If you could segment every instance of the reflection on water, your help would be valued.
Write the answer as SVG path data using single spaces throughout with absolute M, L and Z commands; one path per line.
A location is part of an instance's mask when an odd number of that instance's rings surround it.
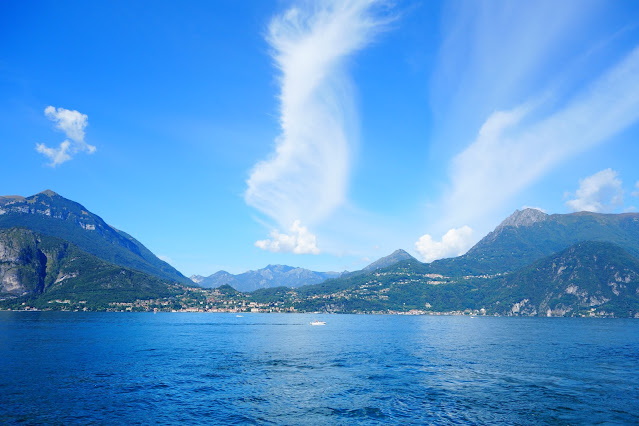
M 248 314 L 240 317 L 230 314 L 47 313 L 0 313 L 0 417 L 10 422 L 45 423 L 127 422 L 152 423 L 202 422 L 295 424 L 408 422 L 445 423 L 453 420 L 465 423 L 635 423 L 639 421 L 639 368 L 639 327 L 636 320 L 372 316 L 350 315 Z M 316 318 L 328 322 L 324 327 L 311 327 L 308 322 Z

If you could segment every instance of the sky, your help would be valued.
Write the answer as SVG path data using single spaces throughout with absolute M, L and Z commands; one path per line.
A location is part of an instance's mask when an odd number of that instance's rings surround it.
M 0 194 L 29 196 L 48 188 L 83 205 L 111 225 L 130 234 L 185 275 L 209 275 L 219 270 L 238 273 L 272 264 L 286 264 L 321 271 L 357 270 L 401 247 L 424 262 L 462 254 L 517 209 L 535 207 L 550 214 L 589 211 L 608 213 L 637 212 L 639 205 L 639 5 L 637 1 L 421 1 L 347 0 L 307 1 L 81 1 L 0 2 Z

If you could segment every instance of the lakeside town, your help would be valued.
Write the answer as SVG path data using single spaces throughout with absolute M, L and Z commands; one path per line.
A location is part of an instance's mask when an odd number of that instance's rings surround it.
M 328 295 L 315 295 L 305 300 L 297 295 L 294 289 L 287 289 L 288 300 L 264 301 L 251 300 L 254 294 L 237 292 L 227 285 L 214 289 L 207 289 L 196 287 L 183 287 L 184 293 L 170 297 L 149 299 L 140 299 L 133 302 L 110 302 L 102 306 L 92 305 L 85 300 L 55 299 L 38 306 L 25 302 L 11 308 L 1 309 L 7 311 L 50 311 L 83 312 L 99 311 L 104 312 L 162 312 L 185 313 L 230 313 L 234 314 L 267 313 L 318 313 L 341 314 L 398 315 L 463 316 L 504 316 L 498 313 L 488 312 L 485 308 L 444 311 L 436 311 L 429 305 L 424 309 L 409 308 L 405 309 L 345 309 L 339 302 L 363 297 L 370 300 L 372 295 L 355 294 L 343 291 Z M 615 317 L 614 313 L 592 309 L 588 312 L 578 313 L 578 317 Z M 308 304 L 309 300 L 315 301 L 329 299 L 333 302 L 321 305 Z M 519 316 L 519 312 L 515 311 L 506 316 Z M 554 316 L 551 312 L 545 316 Z

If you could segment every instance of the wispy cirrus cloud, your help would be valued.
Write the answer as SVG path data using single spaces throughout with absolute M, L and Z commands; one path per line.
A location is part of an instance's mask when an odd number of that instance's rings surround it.
M 574 211 L 584 211 L 609 213 L 622 206 L 624 202 L 623 197 L 624 192 L 622 186 L 622 182 L 618 177 L 617 172 L 611 169 L 606 169 L 580 180 L 579 187 L 575 193 L 573 198 L 567 201 L 566 205 Z
M 447 13 L 446 30 L 431 91 L 435 114 L 442 114 L 435 136 L 440 155 L 449 156 L 449 182 L 433 209 L 437 214 L 428 227 L 433 233 L 468 225 L 479 231 L 476 235 L 483 235 L 496 220 L 494 216 L 507 202 L 562 163 L 599 144 L 604 143 L 639 120 L 639 48 L 632 49 L 612 60 L 609 55 L 603 63 L 597 52 L 610 41 L 577 39 L 575 33 L 588 38 L 588 23 L 595 20 L 604 3 L 595 1 L 538 2 L 513 6 L 501 2 L 477 1 L 450 8 Z M 583 67 L 584 62 L 597 66 Z M 466 139 L 473 142 L 464 146 Z
M 49 158 L 51 167 L 55 167 L 63 163 L 72 159 L 74 155 L 80 152 L 84 152 L 91 154 L 96 151 L 96 147 L 85 142 L 85 129 L 88 124 L 88 116 L 75 110 L 69 110 L 62 108 L 57 108 L 49 106 L 44 109 L 45 116 L 55 123 L 55 127 L 59 130 L 63 131 L 68 139 L 61 142 L 58 147 L 49 147 L 42 143 L 36 144 L 36 151 L 44 155 Z
M 635 48 L 628 55 L 567 102 L 564 107 L 540 118 L 536 118 L 541 105 L 529 103 L 508 111 L 500 111 L 491 115 L 481 128 L 475 141 L 454 158 L 451 165 L 451 189 L 445 199 L 446 211 L 450 212 L 454 220 L 465 223 L 475 217 L 488 213 L 541 177 L 555 166 L 579 153 L 608 140 L 617 133 L 639 120 L 639 48 Z
M 281 133 L 275 142 L 275 150 L 268 158 L 256 164 L 250 174 L 245 195 L 246 203 L 268 216 L 281 228 L 287 229 L 295 223 L 314 225 L 325 219 L 345 201 L 353 150 L 356 144 L 356 112 L 352 101 L 353 86 L 345 70 L 346 61 L 351 55 L 365 46 L 384 24 L 383 20 L 376 16 L 374 8 L 383 2 L 371 0 L 334 0 L 319 2 L 303 2 L 274 18 L 269 25 L 267 40 L 272 49 L 272 55 L 280 74 L 280 117 Z M 257 246 L 267 249 L 272 245 L 265 244 Z
M 444 5 L 442 20 L 443 36 L 431 85 L 431 100 L 437 121 L 434 135 L 456 150 L 467 142 L 491 113 L 522 103 L 522 99 L 531 99 L 531 93 L 545 93 L 563 77 L 577 57 L 583 53 L 575 44 L 575 34 L 588 29 L 589 23 L 597 17 L 598 12 L 603 6 L 603 2 L 588 0 L 583 1 L 567 0 L 560 2 L 549 0 L 513 3 L 505 1 L 479 0 L 470 2 L 451 2 Z

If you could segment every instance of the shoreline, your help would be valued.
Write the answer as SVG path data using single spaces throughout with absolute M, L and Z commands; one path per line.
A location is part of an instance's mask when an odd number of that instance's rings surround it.
M 175 310 L 160 311 L 106 310 L 50 310 L 28 309 L 17 310 L 7 309 L 0 309 L 0 313 L 5 312 L 19 313 L 34 312 L 96 313 L 112 313 L 119 314 L 123 313 L 134 314 L 164 313 L 189 314 L 206 314 L 253 315 L 257 314 L 314 315 L 355 315 L 378 316 L 439 316 L 462 317 L 477 318 L 481 317 L 486 318 L 577 318 L 600 319 L 639 319 L 639 316 L 634 316 L 622 317 L 611 315 L 583 315 L 561 316 L 533 315 L 511 315 L 489 314 L 474 314 L 451 312 L 426 312 L 422 313 L 400 312 L 245 312 L 211 311 Z

